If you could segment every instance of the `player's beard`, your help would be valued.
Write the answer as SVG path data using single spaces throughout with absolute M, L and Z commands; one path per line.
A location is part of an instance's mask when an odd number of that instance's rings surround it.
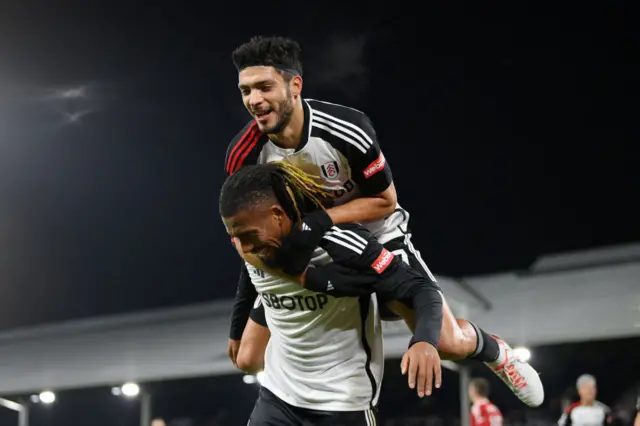
M 278 120 L 275 125 L 270 128 L 262 130 L 266 134 L 277 134 L 281 132 L 289 123 L 293 114 L 294 108 L 294 103 L 289 88 L 287 88 L 287 97 L 279 106 L 276 112 L 277 112 Z

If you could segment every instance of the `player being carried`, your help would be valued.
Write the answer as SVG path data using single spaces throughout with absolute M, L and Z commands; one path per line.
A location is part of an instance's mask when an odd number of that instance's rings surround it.
M 287 235 L 283 244 L 287 249 L 281 253 L 286 262 L 281 263 L 281 271 L 288 276 L 300 276 L 325 235 L 334 225 L 362 223 L 388 251 L 402 258 L 415 270 L 436 285 L 435 279 L 411 242 L 411 236 L 408 226 L 409 214 L 398 205 L 390 167 L 380 149 L 373 126 L 365 114 L 349 107 L 302 98 L 302 69 L 299 46 L 294 40 L 278 37 L 257 37 L 235 49 L 232 58 L 239 74 L 239 87 L 244 104 L 253 118 L 231 142 L 227 152 L 225 170 L 230 176 L 245 166 L 284 160 L 311 175 L 325 188 L 337 188 L 332 192 L 333 204 L 327 208 L 325 219 L 313 224 L 308 231 Z M 443 298 L 443 324 L 438 345 L 441 356 L 450 359 L 470 358 L 486 363 L 520 400 L 532 407 L 540 406 L 544 398 L 544 391 L 538 375 L 529 364 L 519 361 L 510 346 L 466 320 L 456 319 Z M 242 267 L 230 330 L 229 355 L 239 368 L 250 369 L 261 364 L 270 331 L 248 318 L 257 295 L 247 269 Z
M 305 231 L 312 219 L 327 221 L 321 204 L 329 199 L 329 194 L 298 170 L 287 164 L 278 162 L 243 168 L 225 180 L 220 197 L 220 212 L 229 235 L 234 239 L 239 252 L 248 265 L 252 282 L 260 296 L 251 318 L 268 327 L 272 334 L 266 349 L 263 385 L 249 422 L 253 426 L 263 425 L 296 426 L 307 424 L 334 426 L 376 425 L 375 410 L 380 392 L 384 361 L 381 324 L 377 304 L 393 300 L 416 313 L 409 321 L 414 332 L 413 343 L 402 359 L 403 374 L 408 374 L 409 386 L 416 389 L 420 396 L 431 393 L 432 384 L 439 388 L 441 381 L 441 365 L 436 347 L 442 325 L 442 299 L 436 286 L 385 249 L 366 228 L 356 224 L 335 225 L 324 234 L 309 263 L 313 266 L 294 278 L 285 276 L 277 267 L 286 251 L 282 243 L 285 236 Z

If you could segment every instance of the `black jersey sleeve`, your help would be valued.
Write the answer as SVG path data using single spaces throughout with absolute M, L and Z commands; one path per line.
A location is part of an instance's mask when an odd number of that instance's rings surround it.
M 350 151 L 348 159 L 352 168 L 352 176 L 365 195 L 373 196 L 384 191 L 392 184 L 393 180 L 392 173 L 378 142 L 376 132 L 368 116 L 361 114 L 355 124 L 358 130 L 356 133 L 362 135 L 362 144 L 359 146 L 352 145 Z
M 365 196 L 373 196 L 386 190 L 393 182 L 391 170 L 381 150 L 375 129 L 369 117 L 363 112 L 343 106 L 319 101 L 310 101 L 313 108 L 312 128 L 333 146 L 344 155 L 348 162 L 351 170 L 351 177 Z
M 259 130 L 256 123 L 252 120 L 245 125 L 233 138 L 228 147 L 225 158 L 225 172 L 228 177 L 243 166 L 249 164 L 256 164 L 261 146 L 261 140 L 264 136 Z M 240 340 L 251 312 L 255 300 L 257 296 L 257 292 L 251 281 L 246 265 L 242 263 L 236 294 L 231 316 L 230 331 L 230 338 L 236 340 Z
M 260 325 L 264 327 L 268 327 L 266 320 L 266 315 L 264 309 L 264 305 L 263 305 L 261 296 L 258 296 L 257 300 L 256 298 L 252 311 L 251 309 L 250 317 L 253 321 Z
M 258 294 L 252 282 L 245 264 L 243 261 L 241 268 L 239 280 L 231 316 L 229 337 L 234 340 L 240 340 L 244 331 L 246 324 L 251 312 L 255 301 Z
M 406 304 L 414 309 L 416 320 L 415 341 L 424 341 L 436 346 L 439 340 L 442 323 L 442 297 L 434 283 L 411 268 L 398 257 L 384 248 L 365 227 L 355 224 L 333 226 L 323 239 L 321 245 L 333 260 L 333 263 L 323 266 L 310 268 L 306 271 L 304 286 L 309 290 L 326 293 L 335 297 L 354 297 L 376 293 L 382 302 L 397 300 Z

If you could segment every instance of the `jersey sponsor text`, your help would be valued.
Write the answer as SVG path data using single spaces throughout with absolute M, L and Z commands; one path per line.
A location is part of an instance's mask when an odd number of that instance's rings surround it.
M 292 296 L 271 294 L 272 293 L 261 293 L 264 305 L 270 308 L 278 310 L 283 309 L 291 311 L 295 310 L 302 311 L 311 311 L 322 310 L 327 304 L 329 300 L 327 295 L 318 293 L 313 295 L 296 295 Z
M 386 162 L 384 155 L 380 153 L 379 157 L 366 167 L 363 173 L 367 179 L 384 169 Z
M 395 256 L 392 252 L 390 252 L 386 249 L 384 249 L 376 260 L 372 263 L 372 267 L 378 274 L 382 274 L 392 262 Z

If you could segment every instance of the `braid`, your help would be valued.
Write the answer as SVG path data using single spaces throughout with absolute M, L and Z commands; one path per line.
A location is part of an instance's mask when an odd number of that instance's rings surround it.
M 316 182 L 315 177 L 284 161 L 278 161 L 265 164 L 244 167 L 227 178 L 222 187 L 220 197 L 220 214 L 224 217 L 231 217 L 241 210 L 255 207 L 271 197 L 275 197 L 290 218 L 299 221 L 304 213 L 319 209 L 325 209 L 325 205 L 333 202 L 332 191 L 341 187 L 327 187 Z
M 304 172 L 300 169 L 284 161 L 279 161 L 272 163 L 277 165 L 284 181 L 291 202 L 296 211 L 297 219 L 301 219 L 300 203 L 304 211 L 319 209 L 324 209 L 327 202 L 332 200 L 331 195 L 332 188 L 321 185 L 317 183 L 313 176 Z

